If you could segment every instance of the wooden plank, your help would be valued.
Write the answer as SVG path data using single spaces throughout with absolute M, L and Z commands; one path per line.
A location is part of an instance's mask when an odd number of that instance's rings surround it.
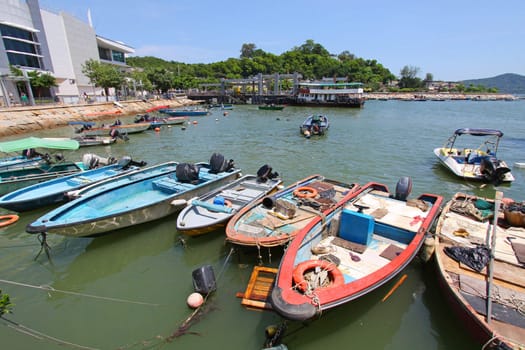
M 245 292 L 244 294 L 238 293 L 237 296 L 242 298 L 241 305 L 251 309 L 271 309 L 271 304 L 267 302 L 268 297 L 272 289 L 277 271 L 278 269 L 260 266 L 256 266 L 253 270 Z

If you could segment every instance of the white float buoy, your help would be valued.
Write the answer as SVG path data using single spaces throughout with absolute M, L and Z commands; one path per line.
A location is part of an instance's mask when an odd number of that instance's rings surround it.
M 189 307 L 194 308 L 194 309 L 199 307 L 203 304 L 204 300 L 203 296 L 199 293 L 195 292 L 191 294 L 190 294 L 187 299 L 187 303 Z

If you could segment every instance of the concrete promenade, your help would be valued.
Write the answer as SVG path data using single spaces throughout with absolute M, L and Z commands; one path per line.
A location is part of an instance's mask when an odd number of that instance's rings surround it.
M 60 105 L 60 104 L 37 106 L 28 106 L 5 108 L 0 109 L 0 137 L 29 133 L 35 131 L 47 129 L 51 129 L 56 127 L 67 126 L 70 121 L 113 121 L 119 117 L 143 113 L 151 107 L 167 105 L 171 108 L 174 108 L 197 104 L 197 101 L 193 101 L 183 97 L 179 97 L 175 99 L 163 100 L 149 100 L 145 101 L 141 100 L 121 101 L 116 104 L 112 102 L 108 102 L 87 104 L 80 104 Z

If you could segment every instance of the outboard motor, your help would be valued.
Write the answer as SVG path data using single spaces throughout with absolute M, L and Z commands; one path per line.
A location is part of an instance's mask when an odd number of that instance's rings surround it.
M 118 161 L 118 165 L 119 167 L 124 169 L 131 165 L 132 161 L 131 157 L 127 156 L 124 156 Z
M 395 199 L 400 200 L 406 201 L 412 190 L 412 181 L 410 177 L 401 177 L 396 186 L 396 188 Z
M 211 157 L 209 162 L 210 166 L 210 173 L 215 174 L 231 170 L 234 166 L 234 162 L 231 158 L 228 162 L 222 154 L 218 153 L 213 153 Z
M 60 162 L 64 161 L 65 159 L 64 155 L 61 153 L 57 153 L 54 155 L 55 161 Z
M 494 157 L 488 156 L 482 158 L 480 164 L 480 173 L 482 174 L 486 181 L 492 182 L 497 185 L 502 182 L 504 178 L 506 173 L 510 172 L 510 169 L 506 167 L 500 165 L 500 161 Z
M 257 172 L 257 180 L 264 183 L 265 182 L 269 179 L 273 179 L 279 175 L 276 171 L 272 173 L 272 167 L 266 164 L 265 163 Z
M 176 167 L 176 176 L 177 178 L 180 182 L 191 183 L 198 181 L 199 177 L 199 168 L 197 165 L 188 163 L 179 163 Z
M 113 157 L 105 158 L 92 154 L 86 153 L 88 154 L 84 154 L 82 161 L 85 167 L 89 169 L 93 169 L 99 167 L 99 166 L 103 166 L 115 163 L 117 160 Z

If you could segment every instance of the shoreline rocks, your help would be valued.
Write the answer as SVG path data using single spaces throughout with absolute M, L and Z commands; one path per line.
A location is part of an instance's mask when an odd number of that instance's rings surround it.
M 175 99 L 165 100 L 135 100 L 127 101 L 94 103 L 90 104 L 62 105 L 27 106 L 23 107 L 16 107 L 0 109 L 0 137 L 22 134 L 40 130 L 51 129 L 56 127 L 67 126 L 70 121 L 102 121 L 110 119 L 114 120 L 116 116 L 128 116 L 143 113 L 150 108 L 158 106 L 168 105 L 170 108 L 174 108 L 198 104 L 197 101 L 190 100 L 184 97 L 179 97 Z

